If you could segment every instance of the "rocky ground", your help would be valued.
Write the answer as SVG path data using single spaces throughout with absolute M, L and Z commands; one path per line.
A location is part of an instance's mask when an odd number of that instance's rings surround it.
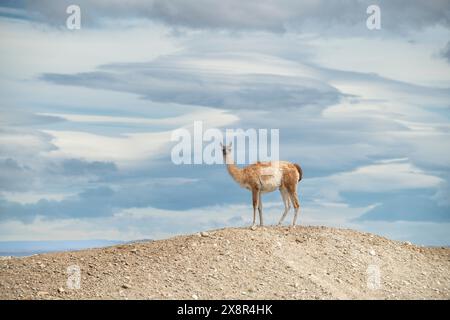
M 0 261 L 0 299 L 6 299 L 450 299 L 450 249 L 421 247 L 391 240 L 371 234 L 348 230 L 323 227 L 298 227 L 292 230 L 285 227 L 264 227 L 253 231 L 245 228 L 224 229 L 162 240 L 71 252 L 43 254 L 22 258 L 5 258 Z M 81 273 L 80 289 L 68 288 L 67 283 L 68 277 L 67 268 L 74 265 L 79 266 Z M 69 283 L 76 283 L 72 277 Z

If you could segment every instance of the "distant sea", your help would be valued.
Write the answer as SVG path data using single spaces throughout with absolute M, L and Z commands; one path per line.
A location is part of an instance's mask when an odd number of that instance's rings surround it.
M 0 241 L 0 256 L 28 256 L 36 254 L 54 252 L 58 252 L 78 250 L 93 248 L 98 248 L 127 243 L 126 241 L 106 240 L 69 240 L 65 241 Z

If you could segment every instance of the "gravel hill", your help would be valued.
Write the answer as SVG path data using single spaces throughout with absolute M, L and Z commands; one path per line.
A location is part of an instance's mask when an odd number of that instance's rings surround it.
M 69 252 L 43 254 L 22 258 L 3 258 L 0 262 L 0 298 L 5 299 L 424 299 L 450 299 L 450 249 L 421 247 L 351 230 L 322 227 L 298 227 L 294 229 L 283 227 L 263 227 L 254 231 L 244 228 L 228 228 L 156 241 L 134 243 L 103 248 Z M 67 287 L 67 268 L 74 265 L 80 268 L 81 280 L 79 289 Z

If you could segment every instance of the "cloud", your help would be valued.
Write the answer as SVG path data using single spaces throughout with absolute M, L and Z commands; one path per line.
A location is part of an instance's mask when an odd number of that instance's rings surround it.
M 370 165 L 358 168 L 350 172 L 338 174 L 329 178 L 331 182 L 335 182 L 340 190 L 347 191 L 357 191 L 374 192 L 404 189 L 429 188 L 438 186 L 443 180 L 437 177 L 427 174 L 421 170 L 407 162 L 392 162 Z
M 131 64 L 114 64 L 100 67 L 100 71 L 72 74 L 42 74 L 41 79 L 55 84 L 87 87 L 134 93 L 152 101 L 229 109 L 265 109 L 277 107 L 282 108 L 298 108 L 310 106 L 322 107 L 337 103 L 341 97 L 340 92 L 333 87 L 319 80 L 313 78 L 262 74 L 229 74 L 191 65 L 190 61 L 181 57 L 170 58 L 166 61 L 162 60 L 147 63 Z
M 449 64 L 450 62 L 450 41 L 448 42 L 447 42 L 446 46 L 442 49 L 440 53 L 441 57 L 445 59 Z
M 31 220 L 25 223 L 19 220 L 10 220 L 0 223 L 0 240 L 26 239 L 30 240 L 41 239 L 113 239 L 132 240 L 148 238 L 155 239 L 166 238 L 175 234 L 183 234 L 197 232 L 202 230 L 226 226 L 237 226 L 250 221 L 249 206 L 240 204 L 228 206 L 209 206 L 182 211 L 172 210 L 164 210 L 152 207 L 130 208 L 119 210 L 109 217 L 100 217 L 94 216 L 87 218 L 72 217 L 51 219 L 41 216 L 36 216 Z
M 15 192 L 7 191 L 0 193 L 1 197 L 11 202 L 15 202 L 23 205 L 26 204 L 34 204 L 38 202 L 43 199 L 53 201 L 60 201 L 74 195 L 67 193 L 42 193 L 30 191 L 22 192 Z
M 14 128 L 10 129 L 6 128 L 0 131 L 0 155 L 4 157 L 9 157 L 14 155 L 26 158 L 26 157 L 33 156 L 40 152 L 53 150 L 55 146 L 51 144 L 49 135 L 32 129 L 18 128 Z
M 65 121 L 61 117 L 50 115 L 40 115 L 20 110 L 16 110 L 12 111 L 5 107 L 0 107 L 0 124 L 4 130 L 6 126 L 10 127 L 21 126 L 42 125 L 56 123 Z
M 450 221 L 450 208 L 448 204 L 436 202 L 435 197 L 440 197 L 446 180 L 440 177 L 428 174 L 414 166 L 406 159 L 393 159 L 379 162 L 375 164 L 363 166 L 350 171 L 304 180 L 300 186 L 301 193 L 308 194 L 308 199 L 320 203 L 325 201 L 368 205 L 372 206 L 369 210 L 356 217 L 347 217 L 348 221 L 436 221 Z
M 203 119 L 207 119 L 208 125 L 212 127 L 221 126 L 235 122 L 239 120 L 237 116 L 230 114 L 226 112 L 209 109 L 198 111 L 194 111 L 184 114 L 166 118 L 155 118 L 133 117 L 108 116 L 102 115 L 80 114 L 64 114 L 46 113 L 42 115 L 64 119 L 71 122 L 102 124 L 117 124 L 127 125 L 131 127 L 136 125 L 146 128 L 151 127 L 168 127 L 173 128 L 184 127 L 190 125 L 195 121 Z
M 359 36 L 350 36 L 345 38 L 335 37 L 313 37 L 304 39 L 302 48 L 308 47 L 315 51 L 310 58 L 316 64 L 328 68 L 370 74 L 376 74 L 389 79 L 394 79 L 406 83 L 430 86 L 449 86 L 450 65 L 445 60 L 436 58 L 436 52 L 442 52 L 442 43 L 448 42 L 448 28 L 435 27 L 413 32 L 404 38 L 381 36 L 383 37 L 369 36 L 365 37 Z
M 30 173 L 31 169 L 27 166 L 23 166 L 18 163 L 13 159 L 7 158 L 0 161 L 0 190 L 7 190 L 22 191 L 28 189 L 30 185 L 33 181 L 32 175 Z
M 352 226 L 364 231 L 382 235 L 388 238 L 403 241 L 409 241 L 419 245 L 438 246 L 448 246 L 450 243 L 449 235 L 450 223 L 446 222 L 426 222 L 422 221 L 418 222 L 412 221 L 398 221 L 394 222 L 390 221 L 367 221 L 362 224 L 356 224 Z
M 235 202 L 239 199 L 247 198 L 247 192 L 242 190 L 236 194 L 227 194 L 230 185 L 235 183 L 226 178 L 226 168 L 210 167 L 205 170 L 200 169 L 200 175 L 196 175 L 192 178 L 174 176 L 180 172 L 186 174 L 186 167 L 178 168 L 174 165 L 170 168 L 165 161 L 163 166 L 157 166 L 149 173 L 145 168 L 134 172 L 129 169 L 105 174 L 98 179 L 91 179 L 87 181 L 75 181 L 75 186 L 83 189 L 59 200 L 55 197 L 38 199 L 40 201 L 15 201 L 15 197 L 8 197 L 8 194 L 3 194 L 4 199 L 0 199 L 0 221 L 19 219 L 23 221 L 28 221 L 37 215 L 50 219 L 77 217 L 80 218 L 113 216 L 117 211 L 131 207 L 140 208 L 150 206 L 159 209 L 184 211 L 203 206 L 213 206 L 223 201 L 220 195 L 220 190 L 227 195 L 227 201 Z M 60 179 L 72 179 L 73 176 L 66 174 L 59 174 Z M 193 170 L 189 170 L 189 174 L 193 174 Z M 67 185 L 65 188 L 56 190 L 67 190 Z M 206 175 L 210 177 L 206 181 Z
M 25 222 L 18 220 L 3 221 L 0 225 L 0 240 L 34 240 L 51 239 L 55 240 L 106 239 L 123 240 L 150 239 L 160 239 L 179 234 L 187 234 L 227 226 L 240 226 L 251 225 L 251 209 L 250 204 L 235 204 L 237 205 L 209 206 L 185 211 L 163 210 L 151 207 L 135 208 L 129 208 L 119 211 L 110 217 L 68 218 L 49 219 L 39 216 L 34 217 L 31 221 Z M 305 206 L 301 214 L 300 221 L 302 225 L 323 225 L 353 228 L 382 235 L 396 240 L 409 241 L 422 245 L 448 245 L 450 241 L 448 230 L 450 223 L 402 221 L 396 222 L 374 221 L 356 221 L 348 222 L 345 217 L 356 216 L 366 211 L 370 207 L 351 207 L 341 204 L 326 203 L 318 204 L 311 203 Z M 275 223 L 279 218 L 282 212 L 281 203 L 265 203 L 264 212 L 267 223 Z M 287 219 L 293 218 L 291 212 Z
M 430 196 L 425 193 L 410 193 L 404 192 L 401 194 L 392 194 L 388 197 L 379 205 L 356 219 L 356 221 L 423 221 L 446 222 L 450 222 L 450 206 L 439 206 Z
M 338 173 L 324 177 L 312 178 L 306 181 L 304 186 L 310 190 L 313 188 L 318 192 L 317 196 L 323 199 L 340 200 L 342 192 L 355 192 L 382 193 L 401 190 L 437 188 L 444 181 L 440 178 L 426 173 L 414 166 L 406 160 L 398 160 L 363 166 L 347 172 Z
M 118 63 L 99 66 L 95 71 L 71 74 L 45 73 L 41 75 L 40 79 L 50 83 L 69 86 L 85 87 L 137 94 L 146 99 L 157 102 L 220 108 L 227 110 L 293 108 L 316 107 L 321 110 L 329 106 L 336 105 L 346 97 L 353 97 L 353 106 L 359 100 L 373 101 L 371 112 L 382 112 L 379 108 L 380 102 L 384 104 L 395 102 L 394 108 L 410 108 L 419 105 L 425 105 L 435 108 L 447 108 L 450 97 L 450 91 L 446 88 L 422 85 L 386 78 L 376 74 L 327 68 L 308 62 L 277 58 L 261 54 L 242 53 L 226 54 L 213 52 L 195 54 L 181 53 L 167 56 L 145 63 Z M 356 106 L 352 111 L 360 112 Z
M 62 162 L 62 170 L 57 173 L 64 175 L 70 176 L 71 175 L 91 175 L 104 176 L 113 172 L 117 172 L 117 165 L 113 162 L 103 162 L 97 161 L 89 162 L 84 160 L 76 159 L 64 159 Z
M 113 161 L 121 165 L 126 165 L 135 162 L 143 161 L 160 152 L 161 149 L 166 146 L 170 139 L 170 132 L 147 133 L 125 134 L 120 137 L 112 137 L 93 134 L 84 132 L 66 131 L 54 131 L 46 130 L 45 132 L 52 137 L 52 142 L 59 149 L 49 152 L 49 156 L 59 158 L 80 158 L 92 161 Z
M 374 2 L 357 0 L 349 1 L 304 1 L 286 0 L 274 2 L 267 0 L 251 0 L 244 3 L 238 0 L 224 1 L 212 1 L 154 0 L 150 1 L 136 0 L 125 4 L 121 1 L 117 0 L 105 2 L 100 0 L 90 1 L 81 0 L 77 2 L 82 9 L 82 13 L 85 23 L 92 25 L 99 25 L 101 19 L 147 19 L 160 21 L 172 26 L 199 29 L 254 30 L 264 30 L 272 32 L 283 32 L 287 30 L 302 30 L 310 28 L 330 32 L 330 25 L 339 30 L 338 26 L 345 26 L 348 30 L 359 26 L 361 30 L 365 30 L 366 8 Z M 436 0 L 432 2 L 396 0 L 380 3 L 383 28 L 396 31 L 421 28 L 438 24 L 448 26 L 450 22 L 449 14 L 450 6 L 446 0 Z M 68 0 L 55 2 L 48 0 L 38 2 L 32 1 L 26 1 L 25 8 L 31 13 L 41 18 L 41 20 L 56 25 L 63 25 L 67 16 L 65 12 L 66 7 L 72 3 Z
M 191 128 L 194 121 L 204 121 L 205 129 L 211 127 L 219 127 L 231 124 L 237 121 L 239 118 L 226 112 L 212 109 L 208 109 L 168 118 L 137 118 L 110 116 L 72 115 L 59 115 L 59 117 L 76 122 L 105 124 L 122 123 L 132 127 L 136 125 L 142 125 L 144 130 L 154 129 L 153 132 L 121 133 L 117 136 L 109 136 L 80 131 L 42 130 L 51 137 L 52 144 L 56 146 L 55 150 L 48 152 L 48 157 L 84 159 L 91 161 L 113 162 L 121 166 L 136 166 L 153 158 L 157 158 L 170 153 L 169 148 L 172 144 L 171 139 L 172 130 L 180 127 Z M 161 126 L 165 127 L 164 132 L 156 129 Z

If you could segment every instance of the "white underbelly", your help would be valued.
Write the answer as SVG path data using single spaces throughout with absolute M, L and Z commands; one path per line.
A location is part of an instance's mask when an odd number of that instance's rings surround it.
M 261 190 L 262 193 L 272 192 L 278 189 L 281 185 L 282 175 L 281 170 L 276 169 L 271 172 L 260 176 Z

